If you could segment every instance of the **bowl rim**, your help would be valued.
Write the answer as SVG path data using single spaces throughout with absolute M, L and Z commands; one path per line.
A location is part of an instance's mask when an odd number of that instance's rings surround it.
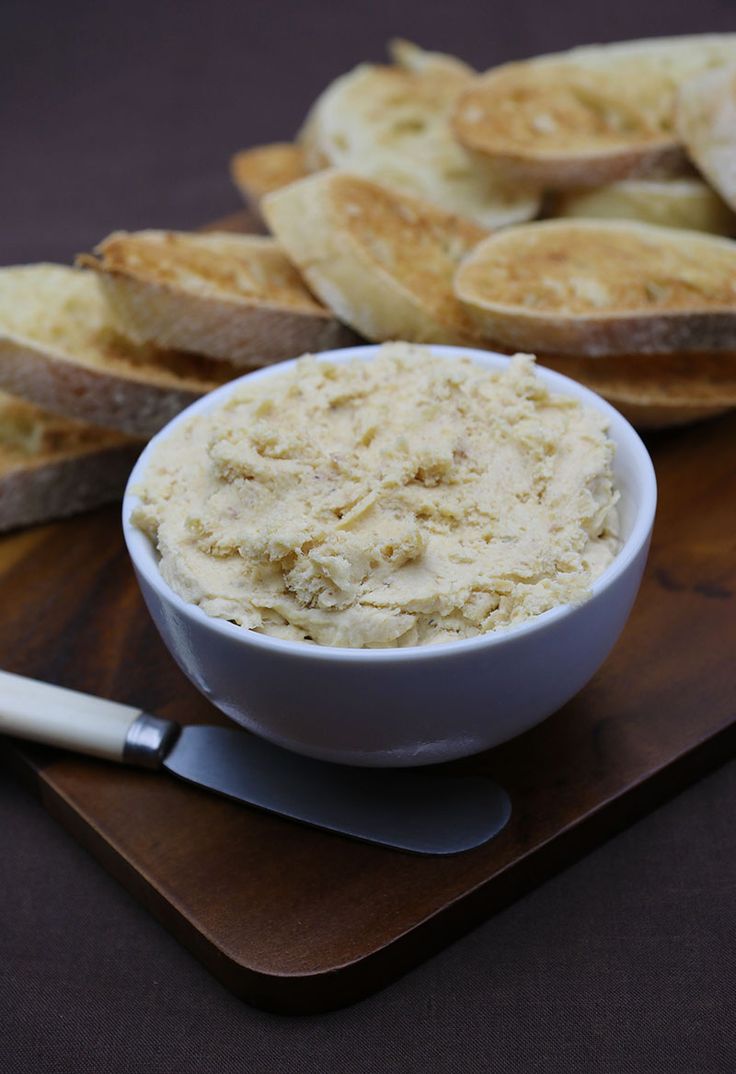
M 186 619 L 237 643 L 300 659 L 345 662 L 373 662 L 418 661 L 456 656 L 489 646 L 494 647 L 539 632 L 572 615 L 608 589 L 627 569 L 650 538 L 657 502 L 656 476 L 650 456 L 640 436 L 624 416 L 602 397 L 573 379 L 540 365 L 535 368 L 549 389 L 573 397 L 603 413 L 609 421 L 608 436 L 619 446 L 624 443 L 636 458 L 635 472 L 640 484 L 641 502 L 629 535 L 615 558 L 592 583 L 589 595 L 584 601 L 559 605 L 520 623 L 464 639 L 402 647 L 354 648 L 282 639 L 207 615 L 199 606 L 186 601 L 169 586 L 158 569 L 155 549 L 149 537 L 131 523 L 131 514 L 139 500 L 134 491 L 159 443 L 170 435 L 174 429 L 196 415 L 217 407 L 245 384 L 286 372 L 295 366 L 301 356 L 246 373 L 199 398 L 179 413 L 158 431 L 143 449 L 128 478 L 122 504 L 122 519 L 125 542 L 134 567 L 160 598 Z M 437 344 L 410 344 L 426 348 L 439 357 L 468 358 L 490 369 L 499 370 L 509 363 L 512 356 L 489 350 Z M 319 361 L 371 360 L 385 344 L 368 344 L 320 352 L 311 356 Z

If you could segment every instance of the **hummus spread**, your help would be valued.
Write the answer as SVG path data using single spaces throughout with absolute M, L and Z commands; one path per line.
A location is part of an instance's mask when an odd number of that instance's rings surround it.
M 549 393 L 536 374 L 532 357 L 519 355 L 499 374 L 466 360 L 433 357 L 425 348 L 398 343 L 385 345 L 375 360 L 335 364 L 306 355 L 291 369 L 241 387 L 224 404 L 181 425 L 157 447 L 140 488 L 134 522 L 157 543 L 162 576 L 180 596 L 212 615 L 276 637 L 349 647 L 407 646 L 461 639 L 522 622 L 557 605 L 586 599 L 591 581 L 611 562 L 619 547 L 615 491 L 611 468 L 614 446 L 606 436 L 604 416 L 570 398 Z

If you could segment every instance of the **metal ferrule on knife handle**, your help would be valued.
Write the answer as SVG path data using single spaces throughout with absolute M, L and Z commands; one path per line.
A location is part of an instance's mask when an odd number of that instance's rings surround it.
M 159 767 L 180 734 L 181 728 L 177 723 L 142 712 L 129 727 L 125 740 L 122 757 L 123 762 L 154 769 Z

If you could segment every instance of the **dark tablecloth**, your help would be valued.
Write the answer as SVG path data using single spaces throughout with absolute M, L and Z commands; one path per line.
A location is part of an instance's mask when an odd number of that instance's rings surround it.
M 732 1073 L 735 1069 L 736 764 L 730 763 L 381 993 L 347 1010 L 321 1017 L 285 1018 L 256 1012 L 227 993 L 51 820 L 28 793 L 0 771 L 0 1070 L 68 1074 L 203 1072 L 493 1072 Z M 372 3 L 224 3 L 15 3 L 0 6 L 0 263 L 69 259 L 115 228 L 192 226 L 240 207 L 227 175 L 228 157 L 238 147 L 291 136 L 312 99 L 326 82 L 363 58 L 380 60 L 385 39 L 397 34 L 463 56 L 478 66 L 593 41 L 736 28 L 734 0 L 592 3 Z

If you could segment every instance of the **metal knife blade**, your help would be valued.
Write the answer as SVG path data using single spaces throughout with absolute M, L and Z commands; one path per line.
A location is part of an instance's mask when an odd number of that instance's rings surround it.
M 446 855 L 474 848 L 496 835 L 507 823 L 511 809 L 507 793 L 490 779 L 401 770 L 369 769 L 343 766 L 299 756 L 243 731 L 216 726 L 185 725 L 163 761 L 163 767 L 180 778 L 236 800 L 303 823 L 368 842 L 421 854 Z

